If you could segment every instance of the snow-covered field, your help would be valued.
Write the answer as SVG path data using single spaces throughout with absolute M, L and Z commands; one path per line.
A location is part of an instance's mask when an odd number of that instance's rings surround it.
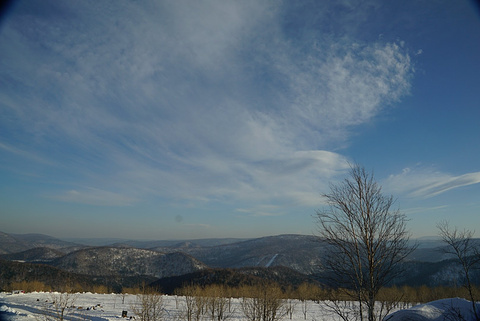
M 67 320 L 91 320 L 95 321 L 124 320 L 130 320 L 130 316 L 134 316 L 132 308 L 136 301 L 136 295 L 80 293 L 75 295 L 74 307 L 65 312 Z M 42 314 L 53 308 L 52 302 L 59 293 L 35 293 L 18 294 L 0 293 L 0 310 L 4 318 L 0 321 L 34 321 L 42 319 Z M 178 320 L 185 302 L 183 297 L 169 296 L 163 296 L 163 301 L 165 305 L 165 320 Z M 307 316 L 306 320 L 311 321 L 335 320 L 327 316 L 321 305 L 308 301 Z M 238 299 L 232 299 L 232 304 L 231 308 L 232 314 L 229 320 L 245 320 L 245 318 Z M 304 316 L 299 302 L 297 302 L 292 315 L 292 320 L 304 320 Z M 127 318 L 122 318 L 122 311 L 127 311 Z M 290 320 L 290 316 L 285 316 L 284 320 Z M 206 314 L 204 320 L 211 320 Z
M 73 321 L 89 320 L 96 321 L 111 321 L 130 320 L 134 315 L 132 308 L 136 302 L 136 295 L 80 293 L 68 298 L 75 301 L 68 304 L 70 308 L 65 311 L 65 319 Z M 0 321 L 44 321 L 46 312 L 53 310 L 53 300 L 59 300 L 61 296 L 59 293 L 35 293 L 20 294 L 0 293 Z M 388 321 L 417 320 L 425 320 L 434 321 L 453 320 L 454 314 L 461 313 L 465 320 L 474 320 L 471 310 L 471 302 L 457 298 L 440 300 L 417 306 L 407 310 L 400 310 L 387 317 Z M 335 321 L 340 319 L 326 310 L 324 303 L 308 302 L 305 318 L 301 302 L 291 301 L 294 308 L 292 315 L 287 315 L 282 319 L 286 321 L 290 320 L 299 321 L 305 320 L 312 321 Z M 165 312 L 164 316 L 165 320 L 181 320 L 180 314 L 185 303 L 184 297 L 163 296 Z M 236 321 L 245 320 L 239 299 L 232 299 L 231 314 L 228 320 Z M 127 318 L 122 317 L 122 311 L 127 311 Z M 207 314 L 203 320 L 210 320 Z

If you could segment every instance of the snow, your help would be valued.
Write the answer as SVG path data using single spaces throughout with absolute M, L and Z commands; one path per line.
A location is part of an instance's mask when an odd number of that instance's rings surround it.
M 136 301 L 136 295 L 80 293 L 75 295 L 75 301 L 72 308 L 66 311 L 66 320 L 73 321 L 89 320 L 96 321 L 127 321 L 133 315 L 132 308 Z M 52 307 L 52 299 L 61 294 L 55 293 L 34 292 L 23 294 L 0 293 L 0 320 L 5 321 L 33 321 L 46 320 L 41 316 Z M 413 307 L 409 309 L 396 311 L 384 319 L 390 321 L 401 321 L 405 320 L 416 321 L 435 321 L 454 320 L 446 317 L 460 311 L 467 321 L 474 320 L 471 310 L 471 302 L 463 299 L 455 298 L 435 301 Z M 318 303 L 308 302 L 308 310 L 306 320 L 311 321 L 338 321 L 338 317 L 328 312 L 323 302 Z M 165 304 L 165 320 L 177 320 L 183 301 L 183 297 L 169 296 L 164 296 L 163 300 Z M 241 310 L 239 299 L 232 299 L 232 306 L 233 313 L 229 320 L 235 321 L 246 320 Z M 291 321 L 300 321 L 305 320 L 302 311 L 301 303 L 294 301 L 295 308 Z M 122 311 L 127 311 L 128 317 L 122 319 Z M 289 316 L 284 316 L 283 321 L 291 320 Z M 209 316 L 205 316 L 205 320 L 209 320 Z
M 122 303 L 122 294 L 104 294 L 82 293 L 77 295 L 74 304 L 75 308 L 69 309 L 66 313 L 66 320 L 75 321 L 83 321 L 87 320 L 100 321 L 127 321 L 132 314 L 132 307 L 135 303 L 136 299 L 136 295 L 131 294 L 125 295 L 124 303 Z M 56 293 L 33 292 L 33 293 L 20 294 L 0 293 L 0 317 L 1 321 L 42 321 L 41 315 L 45 313 L 46 309 L 51 309 L 52 305 L 51 302 Z M 183 297 L 169 296 L 163 296 L 163 300 L 165 304 L 165 320 L 177 320 L 182 305 L 184 304 Z M 336 320 L 336 318 L 327 318 L 323 306 L 309 301 L 309 305 L 306 320 L 313 321 Z M 232 299 L 232 307 L 233 315 L 227 320 L 236 321 L 245 320 L 240 304 L 240 299 Z M 292 321 L 304 321 L 304 317 L 300 306 L 300 302 L 296 302 L 295 312 L 292 316 Z M 122 311 L 127 311 L 128 317 L 122 319 Z M 210 320 L 209 316 L 205 315 L 205 320 Z M 290 320 L 290 317 L 285 317 L 284 321 Z M 96 306 L 96 310 L 91 308 Z
M 275 254 L 268 263 L 267 263 L 265 267 L 270 267 L 278 255 L 279 254 Z
M 468 321 L 476 319 L 472 312 L 472 302 L 459 298 L 450 298 L 435 301 L 415 306 L 409 309 L 404 310 L 400 310 L 391 314 L 384 319 L 386 321 L 401 321 L 405 320 L 416 321 L 422 321 L 426 320 L 431 321 L 462 320 Z M 480 303 L 476 303 L 477 311 L 480 311 Z

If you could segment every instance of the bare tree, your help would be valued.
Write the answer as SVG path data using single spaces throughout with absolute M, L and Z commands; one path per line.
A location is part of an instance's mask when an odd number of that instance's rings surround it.
M 302 283 L 297 289 L 296 294 L 297 297 L 300 302 L 301 310 L 305 321 L 307 318 L 307 314 L 309 309 L 310 301 L 313 300 L 318 300 L 319 298 L 319 293 L 318 295 L 319 288 L 310 284 L 306 283 Z
M 338 288 L 349 289 L 344 293 L 352 299 L 359 302 L 356 306 L 358 319 L 363 320 L 366 316 L 369 321 L 374 321 L 383 317 L 375 314 L 375 304 L 377 295 L 380 289 L 386 285 L 402 272 L 399 264 L 416 248 L 408 243 L 410 236 L 406 228 L 406 217 L 397 209 L 392 209 L 394 202 L 393 196 L 385 196 L 372 175 L 359 165 L 351 165 L 350 176 L 338 184 L 330 186 L 330 193 L 322 195 L 326 200 L 328 208 L 322 211 L 317 211 L 316 215 L 318 228 L 318 236 L 329 245 L 324 265 L 330 276 L 332 284 Z M 345 310 L 332 307 L 335 312 L 340 315 Z
M 227 295 L 229 295 L 227 287 L 223 285 L 216 285 L 214 284 L 204 289 L 204 293 L 207 298 L 206 303 L 207 310 L 210 314 L 212 321 L 224 321 L 232 317 L 233 313 L 230 307 L 231 301 L 230 303 L 231 298 L 229 296 L 227 299 Z
M 243 297 L 241 303 L 241 308 L 247 320 L 252 321 L 276 321 L 280 320 L 288 314 L 288 307 L 284 299 L 284 295 L 280 287 L 273 284 L 264 283 L 256 287 L 249 287 L 246 292 L 243 293 Z
M 38 320 L 45 321 L 62 321 L 69 315 L 73 308 L 73 306 L 78 297 L 78 294 L 70 292 L 54 292 L 49 295 L 48 305 L 46 305 Z
M 290 320 L 292 320 L 295 310 L 297 304 L 297 300 L 296 299 L 288 298 L 284 300 L 285 302 L 286 308 L 286 312 L 288 315 Z
M 465 229 L 459 231 L 457 227 L 451 228 L 446 220 L 436 224 L 442 240 L 448 245 L 444 252 L 453 255 L 460 264 L 462 268 L 464 279 L 463 285 L 468 292 L 469 298 L 472 303 L 472 310 L 475 316 L 476 320 L 480 320 L 480 316 L 477 310 L 475 289 L 472 283 L 471 276 L 472 270 L 479 268 L 480 258 L 480 245 L 473 239 L 474 231 Z
M 135 303 L 131 307 L 134 314 L 138 317 L 140 321 L 158 321 L 163 320 L 165 311 L 163 296 L 159 293 L 152 290 L 144 290 L 142 294 L 137 294 Z
M 188 285 L 179 290 L 177 294 L 182 296 L 183 300 L 183 304 L 180 306 L 179 317 L 181 319 L 189 321 L 197 321 L 201 320 L 203 316 L 207 311 L 206 302 L 207 304 L 207 299 L 202 292 L 200 286 Z

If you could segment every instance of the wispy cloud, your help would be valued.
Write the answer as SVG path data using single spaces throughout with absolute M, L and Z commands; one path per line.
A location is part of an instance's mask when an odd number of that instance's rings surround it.
M 319 204 L 318 192 L 326 187 L 328 180 L 347 168 L 345 156 L 327 150 L 336 143 L 346 141 L 353 126 L 368 123 L 385 108 L 408 93 L 414 69 L 408 53 L 400 44 L 379 42 L 365 43 L 344 34 L 339 38 L 324 37 L 320 17 L 316 17 L 318 25 L 291 33 L 282 20 L 288 9 L 279 3 L 258 1 L 191 3 L 146 1 L 142 6 L 134 2 L 57 3 L 54 7 L 33 12 L 27 7 L 19 6 L 17 19 L 2 30 L 1 40 L 8 40 L 11 46 L 1 49 L 2 79 L 11 84 L 0 93 L 2 116 L 0 125 L 8 130 L 11 140 L 19 143 L 41 159 L 56 159 L 50 166 L 59 164 L 72 170 L 61 177 L 62 184 L 92 186 L 82 190 L 73 189 L 57 197 L 59 200 L 103 205 L 128 204 L 151 195 L 172 198 L 215 200 L 249 199 L 260 202 L 280 200 L 301 204 Z M 301 48 L 294 43 L 298 37 L 311 37 Z M 3 152 L 16 153 L 11 149 L 2 148 Z M 432 192 L 447 189 L 445 184 Z M 132 195 L 132 199 L 125 199 L 123 195 Z
M 423 207 L 419 207 L 403 209 L 402 212 L 404 212 L 406 214 L 412 214 L 428 212 L 440 210 L 442 210 L 449 207 L 446 205 L 440 205 L 442 206 Z
M 286 214 L 282 208 L 282 207 L 274 205 L 262 204 L 264 205 L 259 205 L 253 208 L 239 208 L 235 211 L 251 217 L 263 217 L 282 216 Z
M 211 228 L 211 225 L 207 224 L 199 223 L 195 223 L 197 224 L 185 224 L 186 227 L 192 228 L 196 228 L 207 229 Z
M 84 188 L 82 189 L 70 190 L 53 195 L 47 195 L 45 196 L 51 198 L 65 202 L 69 202 L 85 204 L 91 205 L 106 206 L 129 206 L 134 204 L 137 200 L 129 196 L 124 195 L 94 188 Z
M 426 198 L 436 196 L 450 190 L 466 186 L 480 183 L 480 172 L 476 172 L 455 176 L 433 170 L 430 168 L 414 167 L 416 168 L 405 168 L 400 174 L 392 175 L 386 180 L 386 185 L 388 189 L 400 193 L 406 193 L 408 196 L 418 198 Z
M 20 156 L 20 157 L 31 160 L 35 162 L 42 163 L 48 165 L 54 165 L 54 163 L 50 160 L 46 158 L 40 156 L 34 153 L 12 146 L 9 144 L 7 144 L 0 142 L 0 150 L 2 150 L 8 153 Z

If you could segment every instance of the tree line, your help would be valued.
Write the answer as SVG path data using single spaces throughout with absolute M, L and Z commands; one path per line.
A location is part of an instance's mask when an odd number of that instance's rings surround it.
M 430 302 L 439 299 L 457 297 L 470 298 L 470 291 L 463 286 L 444 286 L 430 287 L 425 285 L 417 286 L 405 286 L 393 286 L 385 287 L 380 290 L 378 299 L 382 301 L 394 301 L 393 298 L 398 298 L 407 305 Z M 96 285 L 86 286 L 73 283 L 67 292 L 64 286 L 60 287 L 53 287 L 39 281 L 20 281 L 11 283 L 3 290 L 9 292 L 17 290 L 22 290 L 26 292 L 56 292 L 83 293 L 88 292 L 102 294 L 108 294 L 112 293 L 123 294 L 131 294 L 133 295 L 145 293 L 141 286 L 129 287 L 124 287 L 119 291 L 112 291 L 112 289 L 104 285 Z M 281 290 L 283 299 L 302 300 L 306 300 L 316 302 L 333 299 L 344 300 L 352 300 L 352 294 L 344 294 L 350 290 L 346 289 L 339 289 L 327 288 L 308 283 L 304 283 L 297 287 L 288 287 L 286 288 L 272 282 L 270 286 Z M 259 288 L 264 288 L 265 285 L 248 285 L 237 287 L 232 287 L 216 284 L 202 286 L 198 285 L 190 285 L 180 288 L 175 291 L 175 295 L 181 296 L 185 293 L 189 292 L 202 296 L 218 296 L 234 298 L 248 297 Z M 160 288 L 152 287 L 149 291 L 164 295 Z M 477 285 L 472 285 L 472 293 L 480 293 L 480 287 Z

